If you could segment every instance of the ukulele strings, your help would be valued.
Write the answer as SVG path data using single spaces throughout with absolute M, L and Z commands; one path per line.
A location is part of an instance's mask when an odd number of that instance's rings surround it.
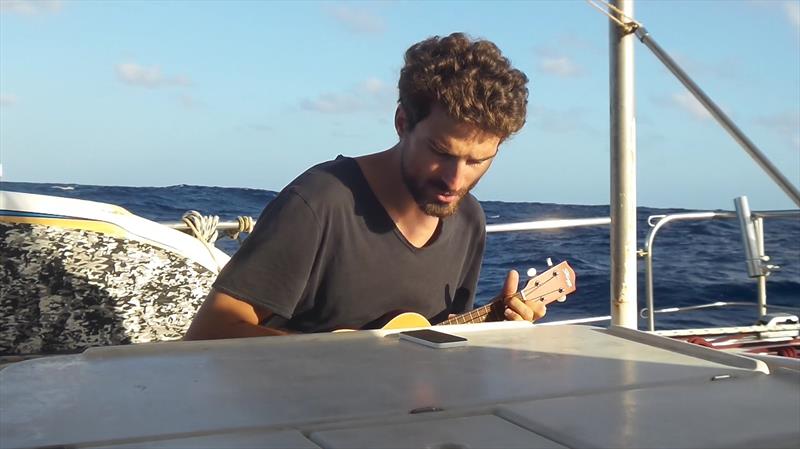
M 520 292 L 518 294 L 524 302 L 540 300 L 553 293 L 563 291 L 560 288 L 546 292 L 536 297 L 530 298 L 526 295 L 533 293 L 558 276 L 558 272 L 554 272 L 553 275 L 540 283 L 528 289 L 524 289 Z M 462 318 L 456 317 L 452 320 L 455 322 L 459 322 L 470 323 L 487 315 L 493 312 L 492 306 L 497 300 L 496 298 L 494 301 L 479 308 L 464 314 Z
M 541 300 L 548 295 L 554 293 L 564 291 L 560 288 L 553 290 L 549 291 L 535 297 L 529 298 L 528 295 L 533 293 L 540 288 L 543 287 L 552 280 L 558 276 L 558 272 L 554 272 L 552 276 L 528 289 L 524 289 L 520 292 L 522 297 L 525 302 L 530 301 L 537 300 Z

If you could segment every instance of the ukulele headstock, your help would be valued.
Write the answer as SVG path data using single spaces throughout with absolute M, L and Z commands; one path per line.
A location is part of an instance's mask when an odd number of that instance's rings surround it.
M 576 290 L 576 283 L 575 272 L 566 261 L 564 261 L 552 267 L 552 262 L 548 259 L 549 268 L 543 273 L 536 275 L 536 269 L 528 269 L 528 275 L 532 277 L 520 291 L 523 300 L 528 301 L 536 300 L 548 304 L 554 301 L 565 302 L 566 296 Z

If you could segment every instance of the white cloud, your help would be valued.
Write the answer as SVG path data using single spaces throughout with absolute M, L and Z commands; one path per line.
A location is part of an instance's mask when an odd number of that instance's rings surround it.
M 582 75 L 584 73 L 582 68 L 572 61 L 569 57 L 563 56 L 557 57 L 542 57 L 538 64 L 538 68 L 543 72 L 561 77 L 573 77 Z
M 656 101 L 668 106 L 680 109 L 690 114 L 695 118 L 704 120 L 713 118 L 711 116 L 701 103 L 689 92 L 673 93 L 666 101 Z
M 351 94 L 335 94 L 330 93 L 321 95 L 315 99 L 309 100 L 304 100 L 300 103 L 302 108 L 308 110 L 325 113 L 352 113 L 364 108 L 365 105 L 362 100 Z
M 796 150 L 800 150 L 800 115 L 796 112 L 785 112 L 757 118 L 756 123 L 761 126 L 770 130 L 776 134 L 782 136 L 786 143 L 792 148 Z
M 63 4 L 62 0 L 0 0 L 0 12 L 24 15 L 37 15 L 57 12 L 61 10 Z
M 559 33 L 555 36 L 556 44 L 556 48 L 562 49 L 569 49 L 573 51 L 577 51 L 592 52 L 599 51 L 605 48 L 604 43 L 600 43 L 596 40 L 588 39 L 584 36 L 577 34 L 573 31 Z
M 583 42 L 574 36 L 566 34 L 558 36 L 554 42 L 543 45 L 537 46 L 534 50 L 538 58 L 537 69 L 542 72 L 562 78 L 581 76 L 586 72 L 572 57 L 566 54 L 575 52 L 584 53 L 592 50 L 589 43 Z
M 248 125 L 246 125 L 246 129 L 249 129 L 254 131 L 265 132 L 269 132 L 274 130 L 273 126 L 262 124 L 252 123 Z
M 759 0 L 748 0 L 746 4 L 752 8 L 765 8 L 773 13 L 781 14 L 797 31 L 800 31 L 800 1 L 796 0 L 771 1 Z
M 356 33 L 379 34 L 385 30 L 385 24 L 383 19 L 364 9 L 360 8 L 355 8 L 343 5 L 325 6 L 326 13 L 349 30 Z
M 186 94 L 182 94 L 177 97 L 178 103 L 182 106 L 187 109 L 195 109 L 201 107 L 202 103 L 192 96 Z
M 699 59 L 677 52 L 673 56 L 677 62 L 688 74 L 694 78 L 700 78 L 711 77 L 728 80 L 741 81 L 741 75 L 746 67 L 742 60 L 736 57 L 729 57 L 719 60 Z M 669 73 L 669 71 L 665 66 L 660 69 L 665 73 Z
M 16 105 L 18 100 L 16 96 L 12 94 L 0 94 L 0 106 L 12 106 Z
M 299 105 L 302 109 L 324 113 L 336 114 L 343 113 L 352 113 L 370 110 L 376 110 L 394 107 L 394 89 L 382 81 L 376 78 L 370 78 L 353 88 L 341 93 L 324 93 L 313 99 L 303 99 Z
M 796 1 L 787 1 L 783 3 L 784 11 L 788 20 L 796 29 L 800 30 L 800 2 Z
M 162 74 L 159 66 L 144 66 L 134 63 L 122 63 L 116 65 L 116 71 L 120 80 L 131 85 L 153 88 L 171 86 L 189 86 L 190 80 L 184 76 L 179 76 L 167 77 Z
M 362 88 L 367 92 L 374 94 L 380 94 L 388 89 L 388 86 L 382 81 L 376 78 L 369 78 L 362 84 Z
M 579 132 L 583 133 L 594 134 L 599 131 L 590 123 L 589 113 L 583 108 L 574 107 L 562 110 L 540 106 L 534 106 L 529 108 L 529 116 L 528 123 L 547 133 L 563 134 L 567 134 Z

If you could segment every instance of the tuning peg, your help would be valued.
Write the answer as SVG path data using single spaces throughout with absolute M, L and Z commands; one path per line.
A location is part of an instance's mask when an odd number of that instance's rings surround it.
M 557 302 L 562 302 L 562 303 L 566 301 L 567 298 L 566 295 L 563 296 L 557 299 Z
M 534 268 L 529 268 L 526 273 L 528 277 L 532 278 L 537 274 L 537 270 Z
M 551 258 L 548 257 L 546 260 L 546 263 L 548 267 L 552 267 L 553 266 L 553 262 L 552 262 Z

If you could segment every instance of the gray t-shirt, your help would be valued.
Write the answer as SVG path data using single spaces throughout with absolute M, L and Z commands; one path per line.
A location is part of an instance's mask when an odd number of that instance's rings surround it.
M 419 313 L 435 323 L 445 319 L 448 313 L 462 313 L 472 308 L 485 244 L 485 217 L 477 200 L 470 195 L 465 196 L 456 214 L 440 220 L 438 236 L 424 248 L 416 248 L 407 241 L 374 194 L 355 160 L 341 157 L 312 167 L 287 186 L 263 211 L 254 230 L 218 276 L 214 288 L 241 300 L 265 307 L 287 320 L 284 327 L 300 332 L 318 332 L 344 328 L 362 328 L 392 311 L 411 311 Z

